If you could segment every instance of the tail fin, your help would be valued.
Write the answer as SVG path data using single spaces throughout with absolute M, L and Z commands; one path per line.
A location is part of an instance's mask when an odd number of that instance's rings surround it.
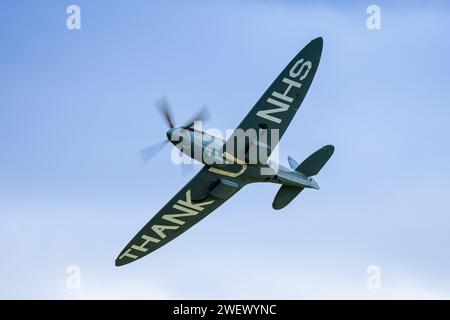
M 288 161 L 291 168 L 301 173 L 307 177 L 310 177 L 318 174 L 319 172 L 330 158 L 334 152 L 334 146 L 330 145 L 326 145 L 312 154 L 299 165 L 292 157 L 288 157 Z M 285 185 L 282 185 L 277 193 L 273 202 L 272 207 L 277 210 L 281 209 L 288 205 L 304 188 Z
M 297 161 L 295 160 L 290 156 L 288 156 L 288 162 L 290 167 L 294 170 L 296 170 L 296 169 L 299 165 Z

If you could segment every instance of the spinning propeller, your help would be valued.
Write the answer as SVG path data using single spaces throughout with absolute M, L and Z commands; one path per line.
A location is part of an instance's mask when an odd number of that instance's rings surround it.
M 167 132 L 168 139 L 155 144 L 149 146 L 141 150 L 141 155 L 144 162 L 146 163 L 165 147 L 165 145 L 169 142 L 170 132 L 176 129 L 171 110 L 168 103 L 166 98 L 162 98 L 157 104 L 157 108 L 161 114 L 167 125 L 169 129 Z M 196 121 L 205 121 L 208 117 L 208 115 L 206 107 L 204 107 L 188 121 L 182 126 L 177 128 L 183 129 L 190 130 L 194 130 L 193 126 Z

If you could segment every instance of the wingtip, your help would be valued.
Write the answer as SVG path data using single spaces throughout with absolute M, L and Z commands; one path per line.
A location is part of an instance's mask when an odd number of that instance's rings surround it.
M 328 150 L 330 154 L 333 154 L 335 150 L 335 147 L 334 146 L 330 144 L 331 145 L 327 145 L 323 148 L 327 149 L 327 152 Z
M 314 39 L 311 42 L 311 44 L 319 48 L 320 52 L 322 51 L 323 47 L 323 39 L 322 37 L 318 37 Z
M 322 44 L 323 44 L 323 38 L 320 36 L 316 38 L 311 41 L 312 42 L 316 42 Z
M 305 48 L 305 49 L 310 50 L 313 54 L 317 56 L 317 60 L 318 58 L 319 60 L 322 53 L 323 47 L 323 39 L 322 37 L 318 37 L 314 39 L 310 41 L 310 42 Z
M 278 211 L 279 210 L 283 208 L 273 203 L 272 206 L 273 209 Z
M 116 267 L 120 267 L 124 265 L 128 264 L 128 262 L 125 262 L 121 260 L 120 261 L 118 257 L 115 261 L 115 265 Z

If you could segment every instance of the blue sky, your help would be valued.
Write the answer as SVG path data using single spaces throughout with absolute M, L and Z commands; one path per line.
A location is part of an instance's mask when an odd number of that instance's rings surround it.
M 0 4 L 0 141 L 0 200 L 1 298 L 364 298 L 449 298 L 450 284 L 448 247 L 450 243 L 450 209 L 447 197 L 450 190 L 450 124 L 450 62 L 450 8 L 443 2 L 399 1 L 394 5 L 380 0 L 382 30 L 370 31 L 366 27 L 368 1 L 346 3 L 279 1 L 168 2 L 144 1 L 62 1 L 8 2 Z M 322 190 L 305 192 L 280 213 L 270 207 L 278 185 L 249 185 L 213 214 L 164 248 L 135 263 L 116 269 L 114 259 L 131 237 L 190 179 L 170 162 L 169 147 L 144 166 L 138 155 L 141 148 L 164 139 L 166 129 L 153 104 L 165 94 L 172 104 L 177 123 L 182 123 L 206 103 L 212 116 L 207 126 L 224 130 L 234 128 L 293 56 L 316 36 L 324 37 L 323 57 L 310 91 L 279 146 L 283 164 L 289 154 L 300 161 L 322 145 L 333 144 L 337 148 L 333 157 L 317 178 Z M 67 6 L 74 3 L 81 7 L 82 29 L 70 31 L 65 27 Z M 67 291 L 65 270 L 70 264 L 81 267 L 81 291 Z M 381 290 L 371 291 L 366 288 L 367 267 L 374 264 L 381 267 Z

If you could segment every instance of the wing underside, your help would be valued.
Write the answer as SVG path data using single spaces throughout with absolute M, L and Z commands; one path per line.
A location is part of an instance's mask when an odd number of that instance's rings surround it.
M 241 188 L 236 184 L 224 188 L 219 175 L 210 171 L 207 167 L 203 167 L 199 173 L 162 208 L 135 236 L 122 251 L 117 258 L 115 264 L 119 266 L 127 264 L 141 258 L 166 244 L 187 230 L 215 210 Z M 219 192 L 219 197 L 211 195 L 215 195 Z
M 300 106 L 306 95 L 311 84 L 319 64 L 322 51 L 323 41 L 320 37 L 313 40 L 303 49 L 298 53 L 286 67 L 258 101 L 239 125 L 237 129 L 242 129 L 244 132 L 250 129 L 256 130 L 258 140 L 269 146 L 268 151 L 269 155 L 283 135 Z M 244 161 L 249 159 L 241 159 L 240 154 L 239 145 L 237 142 L 237 130 L 230 137 L 224 147 L 224 151 L 228 153 L 233 152 L 239 159 Z M 246 146 L 244 154 L 248 154 L 248 146 Z M 233 140 L 232 144 L 229 143 Z

